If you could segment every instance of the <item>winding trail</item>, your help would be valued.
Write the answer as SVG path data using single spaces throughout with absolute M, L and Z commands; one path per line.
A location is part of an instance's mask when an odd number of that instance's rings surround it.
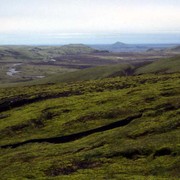
M 133 116 L 131 116 L 126 118 L 109 124 L 101 127 L 86 131 L 69 135 L 58 137 L 46 138 L 40 139 L 36 139 L 28 140 L 23 142 L 12 144 L 1 146 L 0 147 L 1 148 L 14 148 L 31 143 L 49 143 L 58 144 L 70 142 L 80 139 L 84 137 L 86 137 L 95 133 L 102 132 L 113 129 L 127 125 L 135 119 L 141 118 L 143 114 L 137 114 Z

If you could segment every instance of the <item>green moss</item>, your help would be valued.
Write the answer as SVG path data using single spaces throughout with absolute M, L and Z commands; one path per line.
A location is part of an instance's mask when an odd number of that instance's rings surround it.
M 42 143 L 30 143 L 14 148 L 4 148 L 0 149 L 0 177 L 3 179 L 126 179 L 157 179 L 161 180 L 166 179 L 180 179 L 179 168 L 180 140 L 179 125 L 180 113 L 179 109 L 180 103 L 180 74 L 169 74 L 165 75 L 148 75 L 142 76 L 110 78 L 101 80 L 72 83 L 70 84 L 51 84 L 11 88 L 0 88 L 0 107 L 7 106 L 6 110 L 1 109 L 0 116 L 0 146 L 35 139 L 44 138 L 59 137 L 76 133 L 86 131 L 107 125 L 137 114 L 142 113 L 142 117 L 135 119 L 126 125 L 114 128 L 101 132 L 97 132 L 66 143 L 56 144 L 44 142 Z M 25 102 L 16 106 L 12 104 L 20 101 Z
M 135 74 L 139 74 L 156 73 L 162 73 L 160 74 L 166 73 L 170 73 L 179 72 L 180 70 L 180 58 L 178 55 L 177 57 L 162 59 L 154 62 L 148 65 L 141 67 L 136 70 Z

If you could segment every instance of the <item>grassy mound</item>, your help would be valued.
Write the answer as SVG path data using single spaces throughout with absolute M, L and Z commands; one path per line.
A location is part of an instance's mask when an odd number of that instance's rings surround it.
M 5 88 L 0 88 L 0 177 L 3 179 L 139 179 L 180 179 L 179 169 L 180 139 L 179 127 L 180 111 L 180 74 L 168 74 L 166 75 L 150 75 L 127 77 L 120 77 L 67 84 L 53 84 L 39 85 L 27 87 Z M 18 144 L 18 146 L 13 146 L 13 144 Z

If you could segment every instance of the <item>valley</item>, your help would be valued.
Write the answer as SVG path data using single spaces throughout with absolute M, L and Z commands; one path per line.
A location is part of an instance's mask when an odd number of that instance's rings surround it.
M 69 44 L 71 45 L 57 46 L 38 46 L 40 47 L 32 46 L 0 46 L 0 66 L 1 70 L 0 75 L 0 86 L 5 86 L 10 84 L 25 83 L 36 84 L 42 82 L 46 82 L 54 78 L 56 82 L 57 76 L 61 79 L 70 75 L 74 73 L 77 74 L 81 74 L 81 70 L 90 71 L 89 68 L 93 70 L 94 67 L 96 72 L 96 68 L 103 72 L 104 68 L 112 69 L 115 74 L 113 69 L 116 65 L 121 66 L 125 66 L 132 67 L 129 69 L 136 69 L 159 59 L 168 58 L 178 55 L 179 51 L 177 51 L 175 55 L 173 51 L 168 50 L 164 51 L 160 50 L 153 50 L 142 52 L 121 52 L 121 45 L 119 48 L 119 52 L 114 52 L 103 50 L 97 50 L 85 45 L 81 44 L 75 44 L 77 45 Z M 121 75 L 126 74 L 133 71 L 125 72 L 126 71 L 118 73 Z M 111 75 L 110 72 L 107 76 Z M 101 78 L 99 75 L 98 77 L 95 78 Z M 105 77 L 104 75 L 101 76 Z
M 150 50 L 143 52 L 112 52 L 104 50 L 99 50 L 83 45 L 67 45 L 60 47 L 8 46 L 0 48 L 0 175 L 0 179 L 88 179 L 107 179 L 142 180 L 146 179 L 159 180 L 169 179 L 178 180 L 180 176 L 180 121 L 180 53 L 178 47 L 174 48 Z

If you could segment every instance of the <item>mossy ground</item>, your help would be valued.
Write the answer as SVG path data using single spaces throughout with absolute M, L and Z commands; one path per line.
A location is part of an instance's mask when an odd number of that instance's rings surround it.
M 0 105 L 1 109 L 0 118 L 0 146 L 27 141 L 28 140 L 53 137 L 59 137 L 93 129 L 121 120 L 139 113 L 143 113 L 141 117 L 124 126 L 105 131 L 92 134 L 71 142 L 58 144 L 48 143 L 31 143 L 14 148 L 0 148 L 0 179 L 89 179 L 161 179 L 180 179 L 180 135 L 179 131 L 180 123 L 180 74 L 169 74 L 167 75 L 150 75 L 126 77 L 119 77 L 93 81 L 80 82 L 68 84 L 51 84 L 11 88 L 0 88 Z
M 167 58 L 156 61 L 148 65 L 144 66 L 141 67 L 136 70 L 135 74 L 144 74 L 153 73 L 157 73 L 161 74 L 168 73 L 180 72 L 180 56 L 178 55 L 176 56 L 171 58 Z

